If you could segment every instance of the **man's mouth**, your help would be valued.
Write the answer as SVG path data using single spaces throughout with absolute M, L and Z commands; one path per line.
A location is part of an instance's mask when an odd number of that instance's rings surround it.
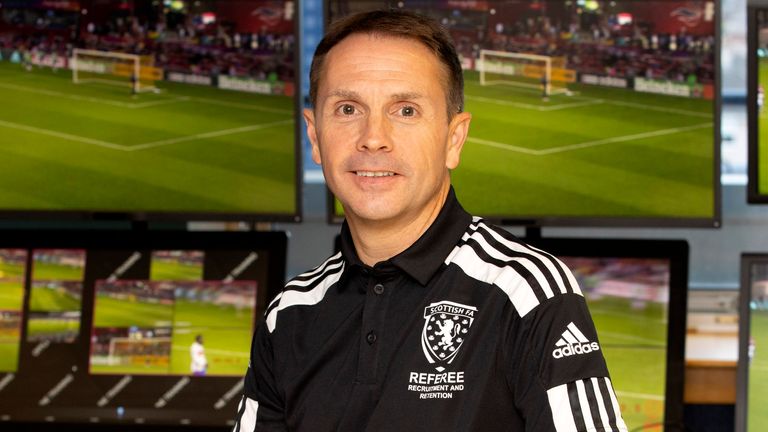
M 394 172 L 386 171 L 355 171 L 355 172 L 357 176 L 366 177 L 383 177 L 394 176 L 395 174 Z

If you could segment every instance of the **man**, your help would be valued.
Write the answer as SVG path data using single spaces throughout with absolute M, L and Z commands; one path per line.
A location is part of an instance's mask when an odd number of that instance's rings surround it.
M 525 245 L 506 232 L 466 213 L 457 201 L 450 184 L 449 170 L 457 167 L 472 116 L 463 111 L 463 78 L 457 55 L 446 32 L 436 22 L 410 13 L 380 11 L 352 16 L 332 26 L 316 50 L 310 74 L 312 109 L 304 112 L 314 160 L 321 165 L 328 185 L 344 206 L 346 221 L 342 228 L 342 250 L 320 266 L 293 279 L 270 305 L 255 335 L 235 431 L 531 431 L 626 430 L 583 296 L 570 272 L 554 257 Z
M 199 334 L 195 336 L 195 340 L 190 347 L 191 364 L 190 365 L 191 372 L 193 376 L 205 376 L 208 364 L 203 344 L 203 336 Z

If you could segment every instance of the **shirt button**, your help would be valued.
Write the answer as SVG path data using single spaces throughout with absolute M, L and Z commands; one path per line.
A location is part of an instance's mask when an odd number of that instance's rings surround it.
M 381 284 L 376 284 L 373 288 L 374 293 L 378 295 L 380 295 L 384 293 L 385 289 L 385 287 Z
M 376 333 L 372 331 L 368 333 L 366 337 L 366 340 L 369 345 L 371 345 L 375 343 L 377 339 Z

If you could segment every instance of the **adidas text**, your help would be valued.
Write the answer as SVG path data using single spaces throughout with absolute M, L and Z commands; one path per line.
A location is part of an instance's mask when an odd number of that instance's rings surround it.
M 591 342 L 593 343 L 571 344 L 557 348 L 553 352 L 553 357 L 557 359 L 574 355 L 585 354 L 595 351 L 598 351 L 600 348 L 597 342 Z

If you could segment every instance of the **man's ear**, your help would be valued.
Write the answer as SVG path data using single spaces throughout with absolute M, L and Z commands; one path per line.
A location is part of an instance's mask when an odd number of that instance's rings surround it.
M 312 156 L 312 160 L 319 165 L 322 164 L 318 142 L 317 133 L 315 122 L 314 110 L 310 108 L 305 108 L 303 111 L 303 116 L 306 123 L 306 129 L 307 135 L 311 143 Z
M 460 155 L 467 138 L 472 115 L 467 112 L 461 112 L 454 116 L 449 125 L 449 133 L 447 147 L 446 167 L 451 170 L 456 168 L 458 166 L 460 159 Z

